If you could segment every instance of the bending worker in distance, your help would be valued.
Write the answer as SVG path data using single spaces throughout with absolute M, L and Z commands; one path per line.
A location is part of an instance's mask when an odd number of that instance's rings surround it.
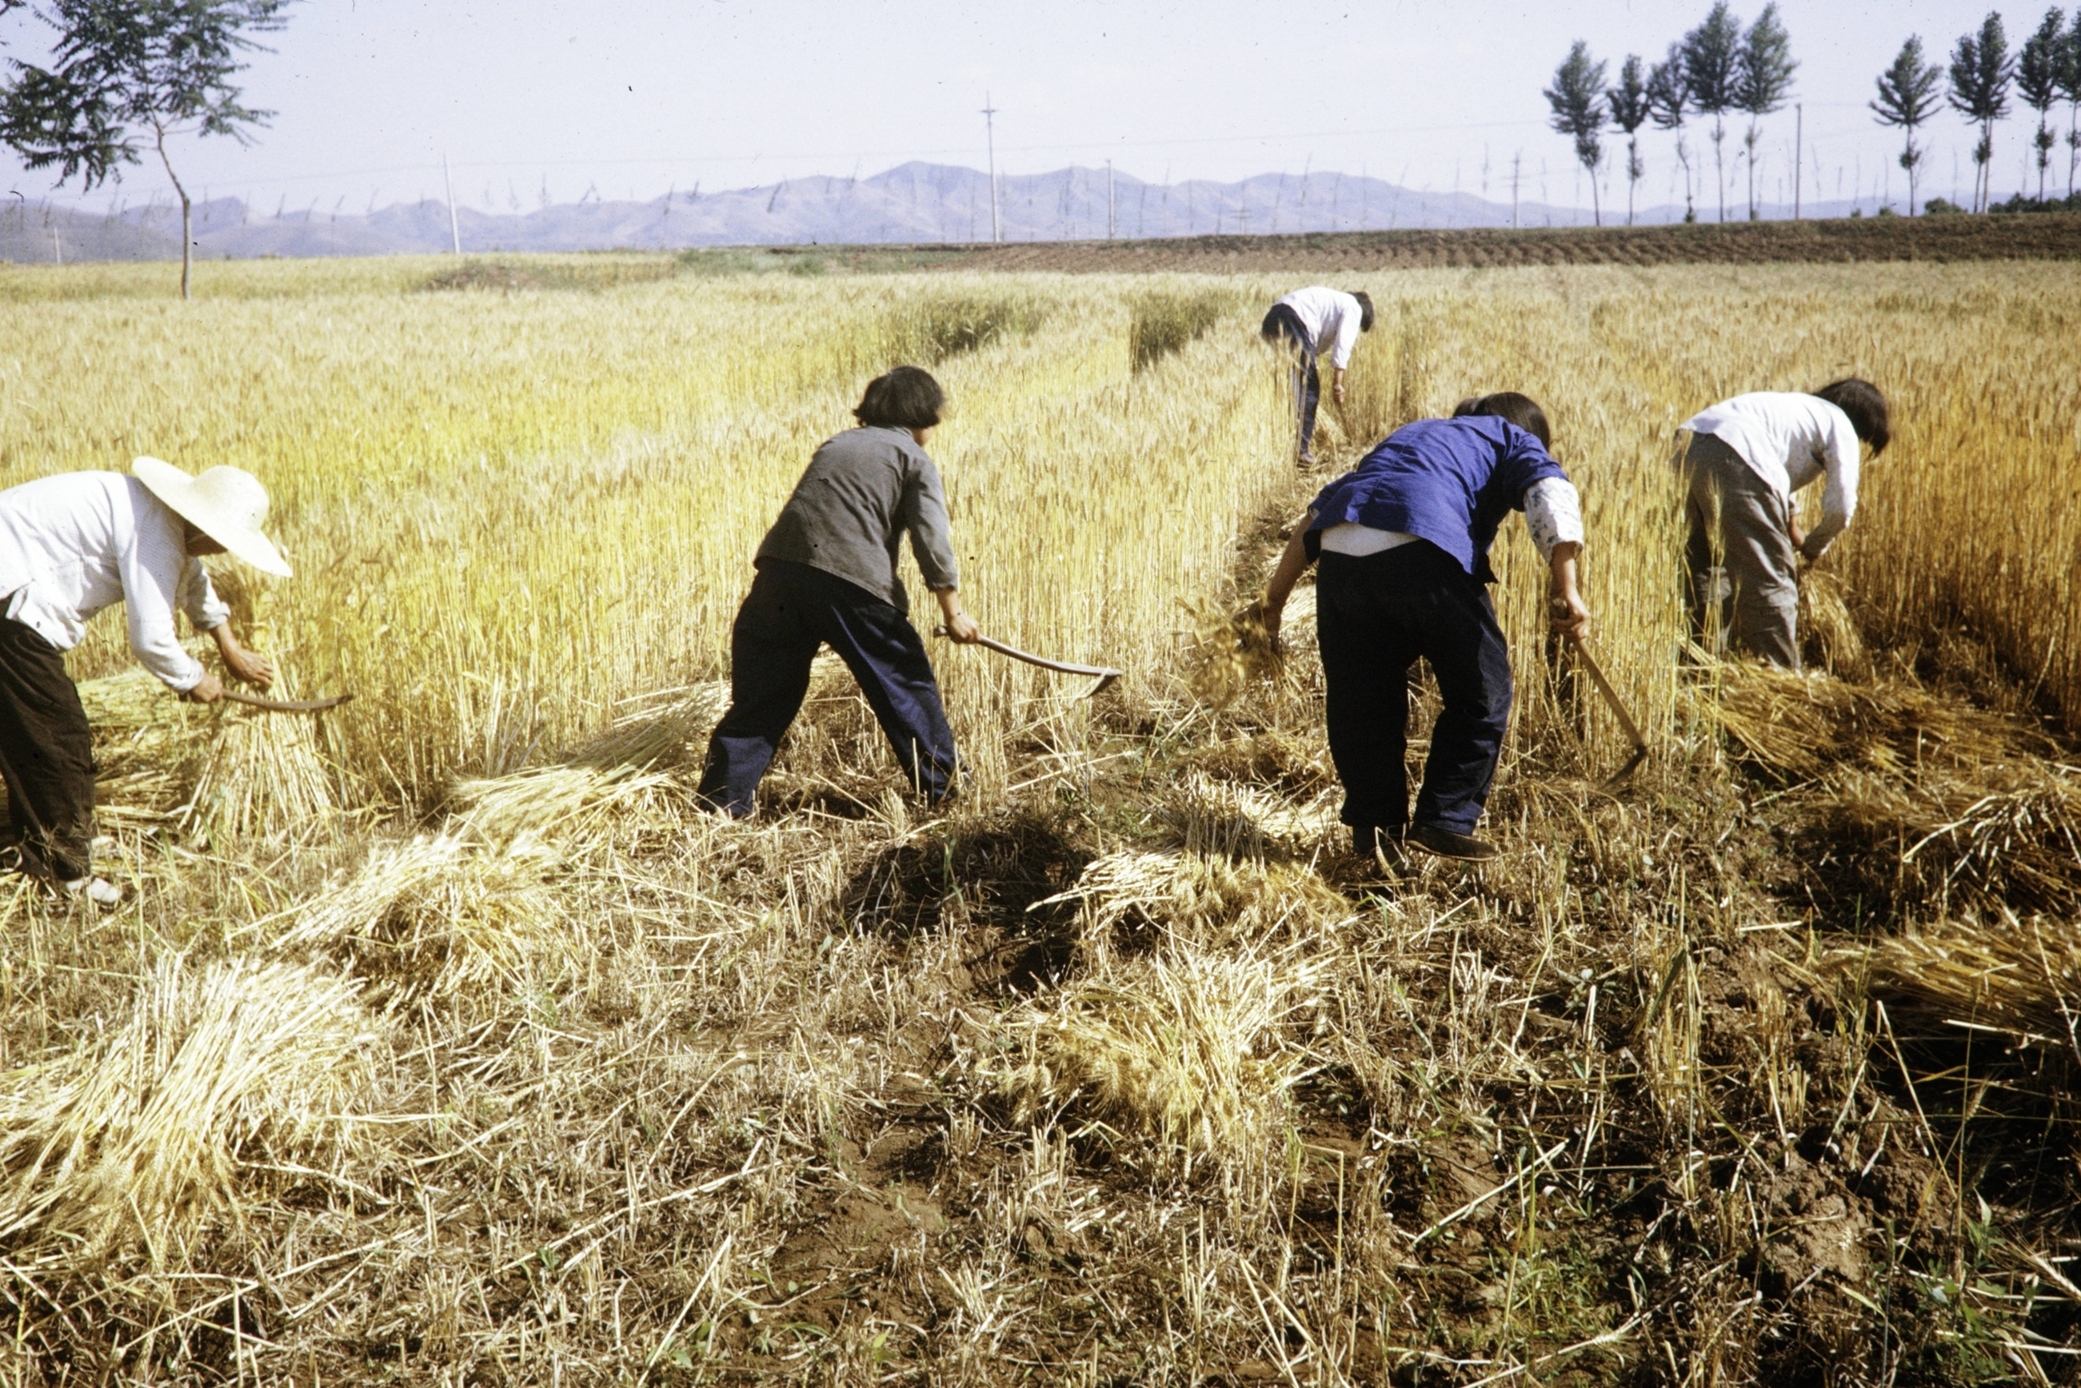
M 262 531 L 270 502 L 262 483 L 239 468 L 214 467 L 194 477 L 158 459 L 139 457 L 130 476 L 98 471 L 54 475 L 0 491 L 0 593 L 5 595 L 4 619 L 0 619 L 0 763 L 11 801 L 11 840 L 21 873 L 106 905 L 120 899 L 115 886 L 90 874 L 94 828 L 94 770 L 89 723 L 61 655 L 80 643 L 89 617 L 118 602 L 125 604 L 130 647 L 147 669 L 187 700 L 212 704 L 223 697 L 223 684 L 183 650 L 174 625 L 176 607 L 213 637 L 227 670 L 243 682 L 265 689 L 274 677 L 269 662 L 241 647 L 198 556 L 228 552 L 261 571 L 287 578 L 292 571 Z
M 1861 439 L 1877 457 L 1890 441 L 1887 401 L 1874 385 L 1848 377 L 1809 393 L 1756 392 L 1733 397 L 1698 414 L 1681 426 L 1676 461 L 1685 474 L 1688 532 L 1685 551 L 1688 608 L 1693 638 L 1722 654 L 1727 649 L 1763 658 L 1792 671 L 1802 668 L 1797 628 L 1799 560 L 1817 561 L 1852 518 L 1857 506 Z M 1809 533 L 1799 529 L 1793 493 L 1823 477 L 1822 517 Z
M 1578 493 L 1549 453 L 1551 432 L 1541 407 L 1520 393 L 1504 392 L 1463 400 L 1450 420 L 1421 420 L 1402 427 L 1318 495 L 1275 568 L 1263 600 L 1264 625 L 1276 643 L 1284 605 L 1302 571 L 1319 557 L 1317 613 L 1330 751 L 1347 794 L 1341 818 L 1352 830 L 1354 853 L 1392 867 L 1400 863 L 1405 840 L 1443 857 L 1483 861 L 1498 850 L 1474 835 L 1491 788 L 1514 694 L 1508 652 L 1486 586 L 1495 580 L 1486 555 L 1505 516 L 1522 509 L 1535 545 L 1552 570 L 1551 621 L 1559 634 L 1581 638 L 1590 618 L 1577 586 L 1577 561 L 1583 538 Z M 1411 826 L 1406 778 L 1407 673 L 1419 656 L 1429 661 L 1443 697 Z
M 937 599 L 948 636 L 956 642 L 973 643 L 981 633 L 961 605 L 942 482 L 925 447 L 946 403 L 936 379 L 920 368 L 902 365 L 870 382 L 854 414 L 860 425 L 822 444 L 756 553 L 757 574 L 732 629 L 732 704 L 712 734 L 699 793 L 704 803 L 739 819 L 753 814 L 756 790 L 807 692 L 813 658 L 822 644 L 833 646 L 855 677 L 914 788 L 931 803 L 952 795 L 958 759 L 931 663 L 907 614 L 908 598 L 896 571 L 900 542 L 907 531 L 921 573 Z
M 1315 286 L 1294 291 L 1276 301 L 1262 322 L 1261 335 L 1268 342 L 1284 341 L 1294 353 L 1293 386 L 1298 422 L 1297 463 L 1303 467 L 1315 464 L 1312 448 L 1320 389 L 1318 357 L 1325 352 L 1331 357 L 1333 400 L 1340 405 L 1345 401 L 1344 376 L 1360 333 L 1370 331 L 1375 317 L 1369 295 Z

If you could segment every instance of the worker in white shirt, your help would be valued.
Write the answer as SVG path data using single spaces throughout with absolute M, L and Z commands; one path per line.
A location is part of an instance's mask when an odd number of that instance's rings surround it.
M 1261 334 L 1268 342 L 1284 342 L 1294 354 L 1293 385 L 1298 421 L 1297 463 L 1310 467 L 1315 461 L 1312 447 L 1320 388 L 1317 359 L 1327 353 L 1332 369 L 1332 397 L 1340 406 L 1345 400 L 1344 378 L 1359 334 L 1371 330 L 1375 312 L 1368 294 L 1314 286 L 1293 291 L 1276 301 L 1261 324 Z
M 1688 534 L 1684 553 L 1692 635 L 1710 648 L 1757 656 L 1793 671 L 1801 669 L 1797 622 L 1799 560 L 1816 561 L 1850 522 L 1857 506 L 1861 439 L 1877 457 L 1890 441 L 1888 407 L 1883 394 L 1868 381 L 1846 377 L 1810 393 L 1758 392 L 1735 396 L 1692 417 L 1680 429 L 1677 463 L 1686 473 Z M 1800 530 L 1793 493 L 1823 478 L 1822 515 L 1811 531 Z
M 130 647 L 147 669 L 187 700 L 209 704 L 224 697 L 221 682 L 181 648 L 175 625 L 176 608 L 213 637 L 227 670 L 242 681 L 265 689 L 274 676 L 270 663 L 240 646 L 198 556 L 228 552 L 266 573 L 289 577 L 290 568 L 261 530 L 269 503 L 260 481 L 236 467 L 214 467 L 194 477 L 160 460 L 140 457 L 131 476 L 101 471 L 54 475 L 0 491 L 0 698 L 0 767 L 9 793 L 13 847 L 22 873 L 106 906 L 121 898 L 116 887 L 90 873 L 95 783 L 90 729 L 76 688 L 65 671 L 62 653 L 78 645 L 93 614 L 120 601 L 126 608 Z

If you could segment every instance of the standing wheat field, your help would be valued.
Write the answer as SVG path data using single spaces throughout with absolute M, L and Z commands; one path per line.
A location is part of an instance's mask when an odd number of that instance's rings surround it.
M 232 463 L 265 481 L 293 581 L 216 568 L 235 618 L 297 693 L 357 696 L 316 719 L 182 705 L 133 666 L 113 617 L 69 658 L 95 726 L 105 873 L 130 895 L 104 915 L 7 886 L 0 999 L 0 1382 L 55 1383 L 1971 1383 L 2074 1381 L 2081 1335 L 2073 997 L 2081 996 L 2081 590 L 2081 282 L 2056 264 L 1510 268 L 1345 275 L 1377 304 L 1316 473 L 1294 471 L 1284 369 L 1255 326 L 1287 282 L 1253 275 L 700 274 L 666 257 L 587 255 L 461 275 L 435 259 L 202 266 L 194 303 L 163 302 L 159 267 L 0 268 L 0 486 L 152 454 L 192 470 Z M 1519 673 L 1516 716 L 1489 822 L 1505 857 L 1379 881 L 1345 853 L 1303 588 L 1278 669 L 1242 659 L 1222 618 L 1254 594 L 1307 497 L 1396 425 L 1505 388 L 1539 399 L 1584 502 L 1593 641 L 1654 751 L 1629 784 L 1602 786 L 1629 746 L 1568 655 L 1544 643 L 1542 566 L 1518 529 L 1497 544 L 1498 606 Z M 822 670 L 748 824 L 694 806 L 701 748 L 727 697 L 729 630 L 761 532 L 871 375 L 906 360 L 932 368 L 953 400 L 932 447 L 945 476 L 967 605 L 990 636 L 1127 675 L 1106 690 L 931 642 L 970 783 L 956 807 L 926 817 L 843 671 Z M 1851 375 L 1881 384 L 1897 423 L 1853 526 L 1807 583 L 1808 677 L 1709 663 L 1684 647 L 1674 426 L 1714 399 Z

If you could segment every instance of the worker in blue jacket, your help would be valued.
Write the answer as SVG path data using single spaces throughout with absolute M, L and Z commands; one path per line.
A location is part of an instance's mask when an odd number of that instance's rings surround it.
M 1589 617 L 1576 580 L 1583 535 L 1578 494 L 1549 452 L 1551 433 L 1542 408 L 1522 394 L 1503 392 L 1462 401 L 1453 418 L 1416 421 L 1398 430 L 1317 496 L 1276 566 L 1263 601 L 1264 624 L 1275 643 L 1284 606 L 1300 574 L 1319 558 L 1317 609 L 1330 750 L 1347 795 L 1341 819 L 1352 829 L 1354 852 L 1392 866 L 1408 842 L 1443 857 L 1483 861 L 1498 851 L 1475 835 L 1497 767 L 1513 694 L 1509 655 L 1486 586 L 1494 580 L 1486 555 L 1507 513 L 1523 510 L 1535 546 L 1552 569 L 1552 626 L 1565 637 L 1585 635 Z M 1411 824 L 1405 764 L 1408 670 L 1420 656 L 1430 663 L 1443 699 Z

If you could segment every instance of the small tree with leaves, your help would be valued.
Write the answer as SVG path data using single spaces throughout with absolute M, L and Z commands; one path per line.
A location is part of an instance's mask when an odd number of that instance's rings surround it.
M 1915 129 L 1937 111 L 1942 70 L 1926 61 L 1920 36 L 1907 38 L 1892 65 L 1877 79 L 1877 99 L 1869 104 L 1880 124 L 1905 129 L 1905 145 L 1898 162 L 1908 175 L 1910 195 L 1909 216 L 1916 216 L 1917 173 L 1924 151 L 1915 144 Z
M 141 142 L 149 140 L 176 191 L 182 210 L 181 297 L 189 297 L 193 246 L 192 203 L 167 150 L 168 137 L 227 135 L 242 142 L 273 113 L 245 107 L 231 79 L 245 67 L 240 55 L 260 47 L 249 35 L 281 29 L 287 0 L 53 0 L 33 13 L 58 32 L 50 68 L 10 59 L 11 78 L 0 86 L 0 141 L 15 149 L 31 170 L 56 166 L 61 182 L 78 176 L 89 190 L 141 158 Z
M 1761 117 L 1781 110 L 1788 97 L 1797 63 L 1791 58 L 1789 36 L 1779 18 L 1774 0 L 1763 9 L 1744 35 L 1737 66 L 1736 107 L 1751 118 L 1743 139 L 1746 157 L 1749 219 L 1759 219 L 1755 177 Z
M 1949 100 L 1954 109 L 1981 126 L 1981 137 L 1972 154 L 1977 167 L 1973 212 L 1984 212 L 1991 198 L 1992 128 L 2008 111 L 2008 93 L 2016 65 L 2007 50 L 2005 31 L 1999 12 L 1990 12 L 1977 32 L 1961 36 L 1954 47 L 1949 70 Z
M 2081 163 L 2081 4 L 2077 6 L 2063 44 L 2059 83 L 2061 95 L 2070 103 L 2070 128 L 2066 140 L 2069 150 L 2069 178 L 2068 195 L 2070 199 L 2074 196 L 2077 163 Z
M 1672 44 L 1665 59 L 1650 69 L 1646 86 L 1646 97 L 1650 118 L 1657 128 L 1676 133 L 1675 153 L 1684 175 L 1685 197 L 1685 223 L 1696 221 L 1690 156 L 1683 130 L 1691 106 L 1684 75 L 1680 44 Z
M 2049 125 L 2049 110 L 2061 94 L 2062 70 L 2067 59 L 2066 49 L 2065 16 L 2057 7 L 2047 11 L 2039 27 L 2021 46 L 2016 67 L 2016 88 L 2026 105 L 2038 114 L 2038 121 L 2033 140 L 2038 176 L 2038 201 L 2043 202 L 2051 153 L 2057 141 Z
M 1701 114 L 1713 117 L 1711 137 L 1714 145 L 1719 221 L 1725 222 L 1724 114 L 1739 107 L 1739 82 L 1741 70 L 1742 28 L 1725 0 L 1716 0 L 1704 23 L 1687 33 L 1681 41 L 1682 69 L 1689 101 Z
M 1601 227 L 1601 207 L 1595 178 L 1602 161 L 1601 133 L 1605 120 L 1603 88 L 1607 64 L 1592 60 L 1586 42 L 1578 39 L 1554 75 L 1554 85 L 1543 92 L 1552 109 L 1551 128 L 1573 138 L 1576 157 L 1589 173 L 1593 198 L 1593 220 Z
M 1626 170 L 1628 181 L 1627 226 L 1633 225 L 1635 214 L 1635 188 L 1646 170 L 1638 147 L 1638 129 L 1649 120 L 1650 108 L 1642 61 L 1637 55 L 1629 55 L 1624 61 L 1618 83 L 1605 91 L 1605 98 L 1612 124 L 1627 136 Z

